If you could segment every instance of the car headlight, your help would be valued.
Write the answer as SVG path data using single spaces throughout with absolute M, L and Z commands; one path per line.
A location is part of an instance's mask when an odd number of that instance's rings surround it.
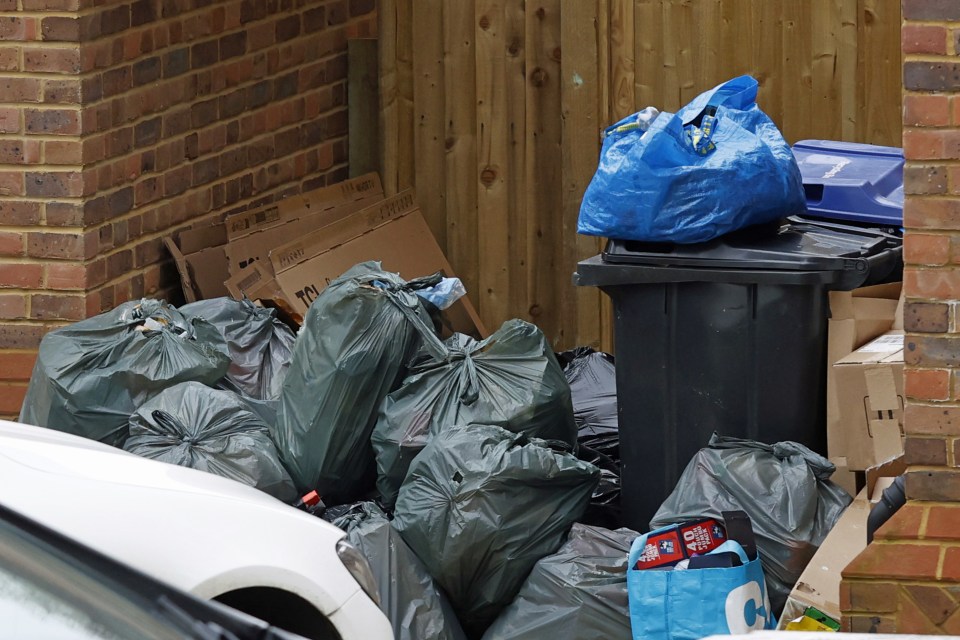
M 337 554 L 344 566 L 359 584 L 366 594 L 373 600 L 376 605 L 380 607 L 380 598 L 376 580 L 366 559 L 359 551 L 345 539 L 337 541 L 336 550 Z

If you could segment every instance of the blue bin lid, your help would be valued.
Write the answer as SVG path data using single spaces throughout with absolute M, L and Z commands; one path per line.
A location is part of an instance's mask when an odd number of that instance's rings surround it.
M 802 175 L 809 215 L 828 219 L 895 227 L 903 227 L 903 171 L 904 159 L 902 149 L 898 148 L 828 140 L 805 140 L 794 144 L 793 151 Z

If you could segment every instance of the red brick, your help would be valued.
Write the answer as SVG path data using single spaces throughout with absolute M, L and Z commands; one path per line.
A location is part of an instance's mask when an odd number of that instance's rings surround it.
M 908 499 L 953 502 L 960 502 L 960 474 L 952 470 L 943 470 L 931 469 L 922 471 L 916 470 L 908 471 L 906 475 L 906 492 Z
M 13 319 L 23 319 L 27 317 L 26 308 L 26 296 L 21 294 L 2 294 L 0 297 L 0 319 L 8 320 Z M 4 380 L 4 374 L 0 371 L 0 380 Z
M 948 159 L 960 158 L 960 131 L 952 129 L 905 129 L 903 133 L 903 146 L 905 157 L 909 160 Z
M 14 47 L 6 45 L 2 48 L 0 48 L 0 71 L 20 71 L 20 62 L 19 47 Z
M 946 303 L 938 303 L 909 301 L 904 306 L 904 323 L 906 331 L 924 333 L 946 333 L 949 329 L 949 322 L 950 306 Z
M 940 635 L 940 631 L 916 600 L 910 597 L 906 596 L 901 598 L 901 606 L 897 618 L 897 633 L 904 633 L 919 634 L 923 635 L 930 634 Z M 918 590 L 917 595 L 922 595 L 927 597 L 931 594 Z M 935 590 L 940 591 L 935 587 L 929 587 Z M 913 585 L 919 587 L 922 585 Z
M 947 36 L 946 27 L 930 25 L 919 25 L 906 23 L 901 30 L 901 45 L 903 53 L 915 53 L 946 54 Z
M 40 287 L 42 275 L 42 267 L 38 264 L 22 264 L 0 263 L 0 288 L 22 288 L 27 289 L 36 288 Z
M 908 369 L 904 373 L 904 389 L 907 396 L 924 400 L 950 400 L 950 369 Z
M 0 80 L 0 94 L 4 102 L 14 103 L 19 102 L 40 102 L 41 98 L 41 81 L 35 78 L 13 77 L 8 77 Z
M 24 70 L 30 72 L 76 74 L 81 71 L 80 48 L 31 48 L 25 47 L 23 52 L 24 62 Z
M 28 226 L 37 224 L 40 220 L 40 204 L 36 202 L 32 202 L 19 200 L 5 200 L 0 202 L 0 225 L 19 226 Z
M 19 414 L 26 392 L 28 386 L 24 383 L 0 383 L 0 412 L 7 414 Z
M 948 177 L 952 168 L 941 166 L 924 166 L 912 165 L 904 168 L 904 193 L 912 195 L 936 195 L 948 193 Z
M 960 505 L 953 506 L 930 506 L 924 535 L 927 539 L 946 540 L 951 540 L 956 539 L 960 530 Z
M 918 229 L 931 230 L 936 229 L 953 230 L 960 229 L 960 200 L 949 198 L 920 198 L 908 196 L 904 204 L 904 225 L 912 229 Z
M 907 503 L 875 532 L 875 540 L 911 540 L 920 538 L 920 527 L 924 509 L 914 503 Z
M 81 260 L 85 257 L 84 240 L 81 235 L 70 233 L 54 233 L 32 232 L 28 235 L 27 254 L 32 257 L 71 260 Z
M 855 633 L 886 634 L 893 634 L 897 629 L 896 622 L 896 618 L 891 616 L 867 615 L 850 616 L 850 629 L 843 630 Z
M 5 256 L 19 256 L 23 255 L 23 234 L 16 232 L 0 232 L 0 255 Z
M 939 405 L 927 405 L 916 403 L 908 403 L 904 411 L 904 429 L 908 435 L 956 436 L 960 436 L 960 407 L 955 407 Z
M 54 294 L 32 294 L 31 299 L 31 316 L 40 320 L 79 320 L 85 317 L 86 306 L 84 297 L 69 295 L 62 293 Z
M 37 352 L 6 352 L 0 354 L 0 380 L 7 381 L 22 381 L 29 380 L 36 361 L 37 356 Z M 21 300 L 25 300 L 24 296 L 17 295 Z
M 904 443 L 904 457 L 907 464 L 920 465 L 946 466 L 947 462 L 947 453 L 945 440 L 938 438 L 929 438 L 907 437 Z
M 908 267 L 904 271 L 904 287 L 908 295 L 935 300 L 949 300 L 956 299 L 960 293 L 960 270 L 931 268 L 927 269 L 912 268 Z
M 942 20 L 947 21 L 960 19 L 960 6 L 953 0 L 902 0 L 902 9 L 903 17 L 908 20 L 926 20 L 933 21 Z
M 943 581 L 960 582 L 960 547 L 947 547 L 945 555 L 941 575 L 939 576 Z M 960 537 L 960 533 L 955 529 L 951 538 L 954 542 Z
M 78 165 L 83 163 L 83 143 L 79 140 L 50 141 L 45 141 L 43 145 L 44 151 L 44 159 L 46 163 L 60 165 Z
M 24 114 L 24 120 L 25 132 L 33 134 L 56 135 L 79 135 L 81 131 L 79 110 L 71 109 L 25 109 Z
M 916 233 L 909 233 L 904 238 L 904 261 L 911 264 L 934 265 L 940 265 L 947 264 L 950 260 L 951 237 L 944 235 L 939 235 Z
M 13 107 L 0 107 L 0 133 L 16 133 L 21 131 L 21 126 L 20 121 L 21 113 L 20 109 Z
M 895 582 L 870 582 L 852 581 L 845 584 L 849 603 L 848 610 L 873 612 L 879 613 L 896 611 L 899 597 L 898 588 Z
M 46 289 L 63 290 L 84 289 L 86 285 L 86 281 L 87 271 L 84 265 L 76 263 L 53 263 L 46 266 L 46 278 L 45 285 Z
M 84 186 L 82 174 L 76 171 L 53 171 L 49 172 L 27 172 L 24 177 L 25 183 L 25 192 L 27 196 L 50 197 L 78 197 L 84 194 Z
M 936 575 L 940 551 L 938 546 L 907 543 L 883 543 L 870 545 L 853 560 L 842 572 L 843 577 L 857 577 L 903 579 L 923 579 Z

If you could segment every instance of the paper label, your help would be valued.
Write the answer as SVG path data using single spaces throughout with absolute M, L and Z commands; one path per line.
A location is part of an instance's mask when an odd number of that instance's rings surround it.
M 892 353 L 903 349 L 904 337 L 902 334 L 888 334 L 880 337 L 857 350 L 865 353 Z

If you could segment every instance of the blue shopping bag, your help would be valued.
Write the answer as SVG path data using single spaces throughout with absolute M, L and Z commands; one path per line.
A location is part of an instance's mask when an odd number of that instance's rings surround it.
M 688 243 L 704 242 L 741 228 L 804 212 L 806 207 L 800 171 L 791 149 L 774 123 L 756 104 L 757 80 L 746 75 L 728 81 L 704 93 L 675 114 L 661 113 L 645 132 L 641 130 L 636 113 L 606 129 L 599 166 L 583 197 L 578 224 L 580 234 L 649 242 Z
M 759 556 L 750 561 L 739 543 L 729 540 L 710 553 L 736 552 L 744 565 L 737 567 L 678 570 L 635 569 L 637 561 L 646 548 L 648 538 L 664 531 L 667 527 L 639 537 L 634 541 L 628 556 L 628 596 L 633 640 L 695 640 L 715 634 L 742 634 L 753 630 L 774 629 L 777 623 L 771 611 Z

